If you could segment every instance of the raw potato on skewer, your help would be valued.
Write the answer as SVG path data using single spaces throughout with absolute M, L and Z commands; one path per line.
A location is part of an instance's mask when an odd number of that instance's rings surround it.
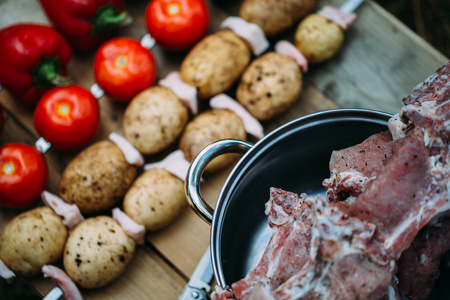
M 228 89 L 236 81 L 250 61 L 251 55 L 250 50 L 245 41 L 233 32 L 229 30 L 223 30 L 210 35 L 201 40 L 187 55 L 183 61 L 180 68 L 180 75 L 183 81 L 197 88 L 197 97 L 200 99 L 206 99 L 218 94 Z
M 111 141 L 105 140 L 93 144 L 79 153 L 67 166 L 62 175 L 59 187 L 59 193 L 61 198 L 68 203 L 77 205 L 83 214 L 91 214 L 100 212 L 110 209 L 118 203 L 123 197 L 135 178 L 137 173 L 137 167 L 128 162 L 124 154 L 117 144 Z
M 302 72 L 295 60 L 282 54 L 274 52 L 270 52 L 260 57 L 255 59 L 244 72 L 237 89 L 236 99 L 258 120 L 268 120 L 273 118 L 286 110 L 293 104 L 300 94 L 302 89 Z
M 256 24 L 262 28 L 266 36 L 273 36 L 280 33 L 298 22 L 303 17 L 313 10 L 317 1 L 313 0 L 244 0 L 239 11 L 239 16 L 248 22 Z
M 336 54 L 342 46 L 344 38 L 344 34 L 341 28 L 335 23 L 321 15 L 317 14 L 311 14 L 304 19 L 299 25 L 295 33 L 295 44 L 306 57 L 309 63 L 319 63 L 327 60 Z
M 80 223 L 71 233 L 65 245 L 63 261 L 65 270 L 71 279 L 79 286 L 90 289 L 105 286 L 118 278 L 123 273 L 130 262 L 134 254 L 136 244 L 134 240 L 129 236 L 118 222 L 112 218 L 107 216 L 99 216 L 89 218 Z
M 264 52 L 270 46 L 261 28 L 255 24 L 249 23 L 238 17 L 227 17 L 221 24 L 222 30 L 206 37 L 196 44 L 196 45 L 188 54 L 183 61 L 180 68 L 180 77 L 182 81 L 191 86 L 197 88 L 197 99 L 206 99 L 217 95 L 226 91 L 239 77 L 250 61 L 251 55 L 251 51 L 257 56 Z
M 171 223 L 180 213 L 186 206 L 187 203 L 184 192 L 184 184 L 182 180 L 176 177 L 164 168 L 155 168 L 144 172 L 135 181 L 125 196 L 123 204 L 125 213 L 136 222 L 145 226 L 146 230 L 155 231 L 162 229 Z
M 126 194 L 124 199 L 123 206 L 125 213 L 135 222 L 144 226 L 146 230 L 153 231 L 159 230 L 167 226 L 172 223 L 185 207 L 187 203 L 184 188 L 184 181 L 190 164 L 185 158 L 182 150 L 176 150 L 160 161 L 144 165 L 145 172 L 140 175 Z
M 252 116 L 246 109 L 235 100 L 224 94 L 220 94 L 210 99 L 209 104 L 212 109 L 204 112 L 196 116 L 186 127 L 180 140 L 179 147 L 184 154 L 185 159 L 191 162 L 200 152 L 205 147 L 213 142 L 223 139 L 234 139 L 245 140 L 248 133 L 258 139 L 264 137 L 264 129 L 257 119 Z M 225 155 L 221 155 L 213 159 L 205 168 L 205 172 L 213 172 L 222 168 L 230 164 L 235 159 L 231 153 Z
M 64 247 L 68 234 L 67 228 L 63 223 L 62 218 L 55 213 L 50 207 L 39 207 L 34 209 L 20 214 L 8 223 L 0 235 L 0 258 L 5 264 L 10 269 L 15 273 L 25 277 L 30 277 L 39 274 L 43 265 L 57 263 L 62 256 Z
M 125 138 L 141 153 L 147 155 L 155 154 L 165 149 L 174 143 L 181 133 L 185 126 L 189 117 L 189 113 L 187 108 L 171 89 L 159 86 L 155 86 L 146 89 L 133 98 L 125 110 L 123 122 L 123 129 Z
M 58 197 L 44 190 L 41 194 L 42 199 L 47 206 L 41 207 L 22 213 L 17 216 L 9 223 L 0 234 L 0 276 L 10 282 L 16 275 L 16 273 L 26 277 L 30 277 L 35 275 L 48 264 L 56 263 L 62 257 L 64 245 L 68 236 L 68 232 L 84 219 L 76 205 L 70 205 L 66 203 Z
M 338 8 L 330 6 L 325 6 L 317 13 L 309 15 L 299 24 L 295 33 L 295 45 L 303 54 L 310 63 L 319 63 L 327 60 L 334 56 L 339 51 L 342 46 L 344 38 L 344 31 L 351 27 L 356 19 L 356 14 L 350 12 L 358 6 L 363 1 L 352 1 L 350 7 Z
M 180 139 L 179 147 L 184 153 L 186 160 L 192 161 L 203 148 L 212 142 L 227 138 L 231 138 L 245 140 L 247 136 L 242 119 L 232 111 L 225 109 L 213 109 L 204 112 L 196 116 L 187 126 Z M 230 164 L 234 159 L 232 155 L 221 155 L 211 161 L 205 169 L 205 172 L 213 172 L 222 168 Z

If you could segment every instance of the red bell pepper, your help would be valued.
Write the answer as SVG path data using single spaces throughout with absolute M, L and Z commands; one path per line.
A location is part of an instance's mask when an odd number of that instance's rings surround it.
M 111 36 L 115 28 L 126 24 L 130 19 L 128 14 L 125 10 L 123 0 L 39 0 L 47 16 L 53 24 L 71 43 L 74 50 L 83 51 L 94 49 Z
M 29 107 L 34 107 L 41 95 L 54 85 L 67 85 L 71 81 L 66 77 L 67 71 L 67 65 L 72 56 L 72 51 L 70 45 L 60 33 L 50 26 L 44 25 L 25 23 L 11 25 L 0 30 L 0 64 L 1 68 L 0 77 L 0 84 L 6 89 L 20 102 Z

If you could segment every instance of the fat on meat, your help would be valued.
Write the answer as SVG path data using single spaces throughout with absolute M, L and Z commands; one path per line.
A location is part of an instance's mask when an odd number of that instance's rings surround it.
M 399 113 L 392 118 L 389 126 L 391 137 L 382 141 L 386 142 L 384 147 L 373 147 L 366 156 L 360 145 L 366 146 L 388 133 L 376 135 L 359 145 L 346 150 L 334 153 L 330 165 L 331 177 L 323 183 L 327 187 L 334 190 L 339 186 L 332 177 L 353 170 L 357 165 L 359 178 L 370 178 L 360 184 L 352 183 L 345 192 L 337 195 L 333 203 L 321 196 L 296 195 L 272 188 L 271 198 L 266 205 L 269 225 L 274 229 L 273 236 L 258 266 L 242 280 L 227 288 L 218 288 L 214 299 L 401 299 L 400 291 L 413 299 L 426 299 L 438 274 L 437 268 L 443 254 L 450 248 L 448 233 L 450 206 L 448 190 L 450 186 L 450 106 L 450 62 L 416 87 L 404 101 L 405 105 Z M 302 257 L 296 267 L 290 266 L 290 272 L 283 273 L 283 255 L 291 251 Z M 287 235 L 287 240 L 277 240 L 277 236 L 288 228 L 295 228 L 297 223 L 309 225 L 309 229 L 294 235 Z M 288 275 L 295 269 L 295 273 L 277 282 L 272 274 Z M 300 239 L 299 249 L 294 249 L 296 242 L 289 239 Z M 292 206 L 292 199 L 296 199 L 296 205 Z M 418 277 L 411 280 L 411 273 Z M 283 251 L 272 251 L 283 247 Z M 290 195 L 283 198 L 277 195 Z
M 404 123 L 406 132 L 415 128 L 419 130 L 423 130 L 426 140 L 427 146 L 432 147 L 434 142 L 442 146 L 442 142 L 450 140 L 450 62 L 438 70 L 424 81 L 416 86 L 411 93 L 411 94 L 403 99 L 405 105 L 398 114 L 398 118 Z

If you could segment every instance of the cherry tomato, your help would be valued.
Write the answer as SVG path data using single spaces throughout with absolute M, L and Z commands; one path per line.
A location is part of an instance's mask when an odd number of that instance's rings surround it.
M 128 102 L 137 94 L 154 83 L 156 75 L 156 67 L 154 57 L 150 51 L 141 45 L 139 41 L 126 37 L 121 37 L 110 40 L 102 45 L 96 53 L 94 61 L 94 75 L 98 85 L 110 96 L 117 101 Z
M 39 199 L 41 192 L 45 189 L 47 181 L 47 166 L 43 155 L 33 147 L 25 144 L 15 143 L 11 143 L 0 146 L 0 205 L 5 207 L 21 209 L 29 206 Z
M 56 87 L 51 89 L 44 94 L 39 101 L 35 109 L 34 116 L 34 125 L 39 134 L 46 140 L 51 143 L 52 147 L 62 150 L 72 150 L 80 148 L 84 146 L 91 141 L 96 134 L 99 126 L 100 116 L 100 111 L 98 101 L 88 90 L 76 85 L 64 87 Z
M 169 50 L 176 51 L 182 51 L 187 50 L 200 40 L 207 32 L 209 21 L 209 13 L 208 8 L 203 0 L 154 0 L 149 2 L 145 12 L 145 16 L 147 29 L 151 36 L 163 47 Z

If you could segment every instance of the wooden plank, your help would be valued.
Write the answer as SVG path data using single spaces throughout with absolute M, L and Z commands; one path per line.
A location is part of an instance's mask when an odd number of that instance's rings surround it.
M 176 299 L 183 289 L 187 280 L 181 276 L 173 269 L 157 254 L 147 247 L 138 247 L 132 261 L 120 278 L 103 288 L 89 290 L 80 288 L 80 290 L 86 300 L 127 299 L 147 299 L 151 300 L 170 299 Z M 55 286 L 51 281 L 42 277 L 34 277 L 29 282 L 36 290 L 39 294 L 45 296 Z
M 372 1 L 366 1 L 357 11 L 359 18 L 353 27 L 347 32 L 344 46 L 337 56 L 325 63 L 311 67 L 310 72 L 304 75 L 303 91 L 298 100 L 287 112 L 274 120 L 263 123 L 266 134 L 285 123 L 312 112 L 340 107 L 361 107 L 396 112 L 401 106 L 401 98 L 409 93 L 412 88 L 446 62 L 446 58 L 421 39 Z M 139 248 L 130 266 L 119 280 L 104 288 L 92 291 L 82 291 L 88 299 L 174 299 L 181 291 L 187 277 L 191 275 L 198 261 L 209 243 L 209 226 L 199 218 L 187 207 L 180 217 L 166 229 L 147 234 L 149 244 Z M 1 91 L 0 102 L 14 118 L 8 116 L 6 129 L 0 138 L 0 142 L 21 141 L 31 143 L 38 137 L 32 122 L 32 112 L 17 105 L 7 91 Z M 48 22 L 42 12 L 37 1 L 23 0 L 1 0 L 0 5 L 0 27 L 21 21 Z M 121 132 L 122 115 L 125 106 L 114 103 L 106 96 L 99 100 L 101 108 L 101 127 L 93 142 L 103 139 L 112 131 Z M 85 55 L 75 55 L 68 70 L 77 83 L 88 88 L 94 83 L 92 71 L 93 53 Z M 145 34 L 143 14 L 147 1 L 133 1 L 127 3 L 134 20 L 132 26 L 120 30 L 118 34 L 138 38 Z M 52 192 L 56 192 L 62 170 L 75 153 L 58 153 L 51 150 L 46 156 L 51 166 L 48 189 Z M 208 3 L 212 14 L 210 32 L 219 31 L 219 24 L 229 14 L 236 15 L 240 1 L 217 1 Z M 169 53 L 156 46 L 152 51 L 158 59 L 158 78 L 163 78 L 171 71 L 177 69 L 184 55 Z M 202 186 L 202 194 L 213 206 L 231 167 L 206 179 Z M 32 280 L 31 284 L 43 295 L 54 285 L 47 280 L 39 277 Z M 18 212 L 0 209 L 0 229 Z M 339 6 L 343 0 L 319 0 L 317 8 L 327 3 Z M 278 37 L 292 40 L 295 27 Z M 145 159 L 158 160 L 162 154 Z M 227 92 L 234 97 L 234 88 Z
M 157 255 L 151 250 L 146 247 L 139 247 L 134 258 L 124 274 L 117 281 L 103 289 L 98 289 L 87 291 L 83 289 L 83 294 L 87 300 L 92 299 L 147 299 L 151 300 L 170 299 L 176 299 L 181 293 L 185 284 L 185 280 L 168 265 Z
M 197 217 L 188 207 L 177 222 L 165 230 L 155 233 L 154 239 L 149 232 L 150 239 L 155 244 L 155 249 L 160 252 L 156 254 L 151 250 L 154 246 L 148 245 L 138 248 L 132 262 L 120 279 L 104 288 L 91 291 L 86 290 L 82 291 L 86 299 L 124 299 L 133 297 L 139 299 L 173 299 L 180 294 L 186 282 L 186 277 L 190 275 L 209 242 L 209 226 Z M 34 128 L 32 118 L 32 111 L 19 106 L 7 91 L 3 91 L 0 95 L 0 102 L 7 112 L 5 130 L 0 138 L 1 143 L 13 142 L 34 143 L 38 135 Z M 37 2 L 19 1 L 4 1 L 0 5 L 0 27 L 20 21 L 26 22 L 31 20 L 42 23 L 48 23 Z M 103 139 L 112 131 L 121 132 L 121 121 L 125 106 L 116 104 L 105 96 L 99 100 L 101 111 L 101 125 L 98 133 L 93 142 Z M 89 88 L 94 82 L 92 71 L 93 54 L 75 55 L 69 66 L 71 76 L 76 79 L 77 84 Z M 52 149 L 45 155 L 50 169 L 48 190 L 57 194 L 59 180 L 66 163 L 76 153 L 55 153 Z M 157 46 L 153 51 L 157 58 L 160 78 L 178 67 L 181 60 L 180 56 L 164 53 Z M 147 4 L 143 2 L 131 7 L 129 11 L 135 16 L 136 25 L 123 30 L 120 34 L 138 38 L 144 35 L 143 18 L 141 13 Z M 47 294 L 54 285 L 50 280 L 37 276 L 29 281 L 32 287 L 42 295 Z M 19 212 L 1 208 L 0 213 L 0 230 Z M 169 252 L 178 259 L 172 259 L 171 264 L 167 264 L 164 257 L 165 252 Z M 187 232 L 188 241 L 177 238 L 181 236 L 186 237 Z M 186 243 L 186 247 L 180 247 L 180 242 Z M 2 13 L 7 13 L 8 17 L 3 17 Z M 200 256 L 190 254 L 197 252 Z M 184 276 L 178 273 L 180 269 Z M 213 190 L 213 185 L 208 188 Z M 218 186 L 215 190 L 221 190 Z M 40 201 L 37 205 L 43 205 Z
M 308 77 L 318 89 L 341 107 L 359 107 L 380 110 L 392 113 L 398 112 L 402 105 L 401 99 L 408 95 L 414 87 L 447 62 L 447 58 L 414 33 L 373 1 L 365 1 L 356 12 L 358 17 L 353 27 L 348 30 L 343 47 L 336 57 L 327 62 L 311 67 Z M 319 7 L 326 3 L 331 3 L 338 7 L 343 1 L 339 0 L 335 1 L 319 1 Z
M 173 264 L 177 266 L 184 275 L 189 276 L 209 243 L 209 226 L 199 219 L 189 210 L 182 215 L 177 222 L 162 232 L 154 233 L 149 233 L 149 239 L 161 253 L 167 253 L 167 257 Z M 279 126 L 302 115 L 319 110 L 336 108 L 337 106 L 321 95 L 319 91 L 309 84 L 305 83 L 301 97 L 287 113 L 273 121 L 264 124 L 267 133 Z M 101 127 L 94 141 L 106 138 L 111 131 L 122 132 L 121 123 L 124 106 L 112 102 L 106 95 L 99 100 L 101 108 Z M 92 54 L 81 56 L 77 54 L 69 67 L 71 75 L 76 79 L 76 83 L 88 88 L 94 83 L 91 69 L 93 58 Z M 28 21 L 33 17 L 42 22 L 47 22 L 39 7 L 35 5 L 31 7 L 21 6 L 19 2 L 25 0 L 19 0 L 13 4 L 12 1 L 5 1 L 2 6 L 17 7 L 7 9 L 10 13 L 10 18 L 2 19 L 1 27 L 8 23 L 13 23 L 16 18 L 22 21 Z M 38 137 L 32 122 L 32 112 L 18 105 L 8 92 L 4 90 L 0 96 L 0 100 L 3 105 L 14 113 L 26 129 L 33 133 L 36 138 Z M 181 61 L 180 55 L 176 56 L 164 52 L 156 46 L 153 50 L 158 61 L 160 73 L 159 77 L 163 77 L 169 72 L 176 69 Z M 122 30 L 119 34 L 132 36 L 139 38 L 145 34 L 142 24 L 143 20 L 139 13 L 144 9 L 143 3 L 139 3 L 129 9 L 134 18 L 135 25 L 127 29 Z M 220 190 L 221 185 L 230 170 L 230 168 L 210 180 L 205 189 L 205 194 L 208 199 L 216 199 Z M 211 31 L 218 30 L 220 22 L 225 18 L 226 14 L 218 10 L 211 4 L 212 14 L 217 17 L 212 18 Z M 56 176 L 54 180 L 49 180 L 50 184 L 49 189 L 52 193 L 57 193 L 57 185 L 60 177 Z M 25 13 L 29 8 L 37 15 L 31 16 Z M 59 152 L 68 161 L 72 155 Z M 181 243 L 189 246 L 180 247 Z M 63 172 L 61 167 L 58 172 Z
M 149 245 L 145 245 L 136 247 L 136 252 L 130 264 L 123 275 L 116 281 L 106 287 L 95 290 L 81 290 L 86 299 L 126 299 L 132 296 L 136 299 L 173 299 L 180 294 L 186 282 L 186 277 L 178 273 L 177 269 L 173 269 L 159 254 L 155 253 Z M 18 142 L 32 144 L 35 138 L 19 123 L 10 114 L 6 113 L 5 126 L 4 130 L 0 136 L 0 144 L 12 142 Z M 48 183 L 48 188 L 56 191 L 63 165 L 55 153 L 47 153 L 45 157 L 50 171 Z M 37 276 L 26 281 L 41 295 L 45 295 L 55 286 L 51 281 L 40 276 Z M 15 217 L 20 211 L 10 209 L 0 208 L 0 232 L 13 217 Z M 40 201 L 35 206 L 43 205 Z

